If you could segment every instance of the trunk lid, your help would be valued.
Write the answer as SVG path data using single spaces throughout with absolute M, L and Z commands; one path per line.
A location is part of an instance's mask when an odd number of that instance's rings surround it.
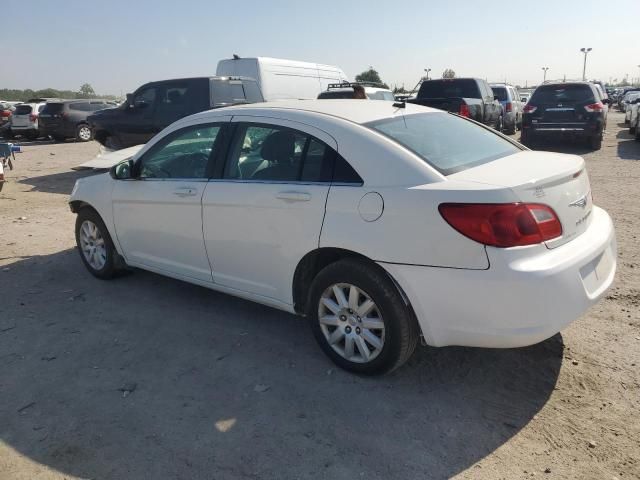
M 460 180 L 510 188 L 521 202 L 547 205 L 555 211 L 562 225 L 563 232 L 561 237 L 545 242 L 548 248 L 554 248 L 570 241 L 586 231 L 591 219 L 591 211 L 593 206 L 590 186 L 584 160 L 580 156 L 545 152 L 524 151 L 448 176 L 452 180 Z

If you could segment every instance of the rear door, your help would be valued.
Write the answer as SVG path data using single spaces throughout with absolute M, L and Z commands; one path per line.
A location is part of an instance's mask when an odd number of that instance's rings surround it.
M 18 104 L 11 118 L 11 123 L 12 127 L 20 127 L 24 128 L 26 127 L 30 127 L 34 124 L 30 119 L 30 115 L 35 114 L 34 105 L 30 104 Z
M 292 285 L 295 268 L 302 256 L 318 247 L 327 196 L 330 184 L 333 155 L 337 147 L 335 140 L 325 132 L 306 125 L 275 118 L 234 116 L 233 122 L 236 132 L 223 170 L 207 186 L 203 199 L 203 225 L 206 248 L 212 263 L 214 282 L 224 287 L 257 295 L 286 304 L 292 304 Z

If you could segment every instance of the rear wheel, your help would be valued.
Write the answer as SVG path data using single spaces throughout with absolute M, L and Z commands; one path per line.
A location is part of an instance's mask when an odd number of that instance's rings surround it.
M 371 375 L 390 372 L 405 363 L 414 351 L 417 344 L 419 330 L 411 308 L 406 304 L 391 279 L 379 268 L 354 259 L 340 260 L 324 268 L 314 280 L 311 289 L 309 305 L 309 318 L 314 336 L 323 350 L 339 367 L 352 372 Z
M 91 274 L 101 279 L 110 279 L 117 275 L 121 269 L 121 261 L 106 227 L 97 212 L 90 208 L 83 208 L 78 213 L 75 226 L 76 240 L 81 259 Z
M 91 128 L 86 124 L 82 124 L 77 126 L 76 131 L 76 140 L 82 142 L 86 142 L 91 140 L 93 136 L 93 134 Z
M 588 144 L 592 150 L 600 150 L 602 146 L 602 134 L 599 134 L 588 138 Z

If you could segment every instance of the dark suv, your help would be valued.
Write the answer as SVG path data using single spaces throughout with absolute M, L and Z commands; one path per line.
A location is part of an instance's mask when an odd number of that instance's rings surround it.
M 264 101 L 260 88 L 254 79 L 243 77 L 199 77 L 151 82 L 140 87 L 132 94 L 127 94 L 127 101 L 119 107 L 102 111 L 88 118 L 93 129 L 96 140 L 110 149 L 119 149 L 148 142 L 156 134 L 180 118 L 206 110 L 243 103 L 252 103 Z
M 601 99 L 599 92 L 593 84 L 585 82 L 548 83 L 538 87 L 525 107 L 523 113 L 521 143 L 530 144 L 538 139 L 553 137 L 568 138 L 577 138 L 586 140 L 591 148 L 597 150 L 601 148 L 603 133 L 606 127 L 608 99 Z
M 92 131 L 87 120 L 88 116 L 97 111 L 113 107 L 115 103 L 106 100 L 96 99 L 89 99 L 85 100 L 70 100 L 50 101 L 46 103 L 39 116 L 39 130 L 41 135 L 50 136 L 57 141 L 63 141 L 67 138 L 74 138 L 78 141 L 85 142 L 91 140 L 93 137 Z

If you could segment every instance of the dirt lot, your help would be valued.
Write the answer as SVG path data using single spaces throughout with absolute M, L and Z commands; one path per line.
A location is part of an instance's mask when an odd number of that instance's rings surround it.
M 625 132 L 621 114 L 611 114 L 603 150 L 592 154 L 583 148 L 549 145 L 545 148 L 584 155 L 588 163 L 595 202 L 609 211 L 615 220 L 619 245 L 618 279 L 606 299 L 560 334 L 540 344 L 522 349 L 420 348 L 408 365 L 390 376 L 364 379 L 335 369 L 317 347 L 303 319 L 198 287 L 140 271 L 111 282 L 95 280 L 83 267 L 74 246 L 73 217 L 65 203 L 76 178 L 87 174 L 70 169 L 98 152 L 98 144 L 37 144 L 25 146 L 0 197 L 0 479 L 96 478 L 291 479 L 425 478 L 522 479 L 531 477 L 597 479 L 640 478 L 640 145 Z

